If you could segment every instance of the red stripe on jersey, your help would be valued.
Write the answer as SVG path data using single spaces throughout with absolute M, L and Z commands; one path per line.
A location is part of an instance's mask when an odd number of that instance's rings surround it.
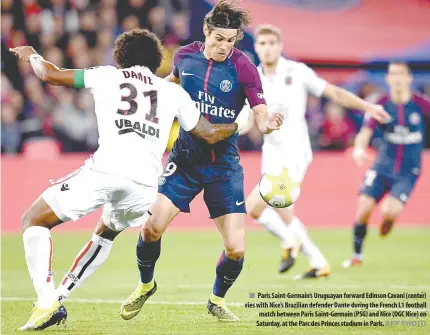
M 213 60 L 211 60 L 210 59 L 209 64 L 206 74 L 204 82 L 204 91 L 207 92 L 209 76 L 210 76 L 211 69 L 213 64 Z M 211 161 L 214 162 L 215 162 L 215 153 L 213 148 L 211 148 Z M 205 116 L 209 121 L 209 115 L 205 115 Z
M 400 143 L 397 147 L 396 155 L 395 159 L 394 168 L 394 172 L 399 172 L 400 170 L 401 165 L 403 157 L 403 152 L 404 146 Z M 403 104 L 399 104 L 398 106 L 397 104 L 397 111 L 398 121 L 399 125 L 403 126 L 405 124 L 404 115 L 404 106 Z
M 50 238 L 49 237 L 50 246 L 49 263 L 48 270 L 48 274 L 46 282 L 50 282 L 51 281 L 52 267 L 53 248 L 53 246 L 52 239 Z
M 213 63 L 213 60 L 211 60 L 210 59 L 209 64 L 206 74 L 204 82 L 204 91 L 207 92 L 208 84 L 209 77 Z

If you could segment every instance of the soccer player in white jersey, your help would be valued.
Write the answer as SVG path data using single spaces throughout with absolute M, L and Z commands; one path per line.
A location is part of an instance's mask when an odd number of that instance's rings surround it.
M 163 59 L 161 41 L 149 30 L 135 29 L 119 36 L 116 41 L 113 55 L 118 67 L 104 66 L 83 70 L 60 69 L 53 64 L 46 61 L 30 46 L 22 46 L 9 50 L 24 61 L 30 62 L 37 77 L 50 84 L 79 88 L 89 88 L 93 93 L 99 132 L 99 147 L 94 156 L 85 162 L 84 166 L 53 184 L 43 192 L 24 214 L 22 220 L 24 246 L 27 265 L 38 298 L 30 318 L 19 330 L 40 330 L 67 320 L 67 313 L 58 296 L 65 298 L 98 268 L 108 257 L 115 237 L 127 227 L 141 225 L 142 217 L 157 197 L 158 178 L 162 171 L 162 156 L 165 150 L 173 120 L 177 117 L 183 129 L 198 138 L 212 144 L 227 138 L 237 132 L 238 123 L 214 125 L 201 116 L 190 96 L 179 86 L 153 75 Z M 57 290 L 54 286 L 52 266 L 53 248 L 50 229 L 66 221 L 79 219 L 103 205 L 103 213 L 91 239 L 79 254 Z
M 262 82 L 269 113 L 280 112 L 284 114 L 284 122 L 280 130 L 264 136 L 264 143 L 262 149 L 262 172 L 269 172 L 287 168 L 302 180 L 309 164 L 312 160 L 312 153 L 305 116 L 308 93 L 318 97 L 324 96 L 345 107 L 359 110 L 374 115 L 377 119 L 385 120 L 388 116 L 384 110 L 376 105 L 369 104 L 348 91 L 333 85 L 318 77 L 314 71 L 303 63 L 288 60 L 281 56 L 282 46 L 280 29 L 271 25 L 262 25 L 257 28 L 255 34 L 255 49 L 261 62 L 258 69 Z M 282 209 L 276 209 L 268 206 L 260 196 L 257 185 L 246 200 L 246 206 L 249 214 L 282 241 L 283 255 L 279 269 L 281 273 L 287 271 L 294 263 L 300 245 L 302 251 L 308 258 L 310 269 L 297 278 L 312 278 L 330 275 L 330 268 L 328 262 L 321 252 L 308 235 L 306 228 L 298 217 L 294 215 L 293 206 Z M 241 135 L 251 128 L 253 123 L 251 113 L 249 126 L 241 131 Z

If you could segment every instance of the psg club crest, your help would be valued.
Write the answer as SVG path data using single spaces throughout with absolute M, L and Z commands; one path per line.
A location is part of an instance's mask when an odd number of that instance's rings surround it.
M 287 85 L 291 85 L 292 81 L 292 77 L 289 75 L 288 74 L 285 78 L 285 84 Z
M 220 84 L 220 88 L 223 92 L 227 92 L 231 91 L 232 87 L 232 85 L 231 81 L 227 80 L 223 80 Z
M 420 113 L 414 112 L 409 115 L 409 120 L 411 124 L 416 125 L 420 123 L 421 119 L 420 115 L 418 114 Z

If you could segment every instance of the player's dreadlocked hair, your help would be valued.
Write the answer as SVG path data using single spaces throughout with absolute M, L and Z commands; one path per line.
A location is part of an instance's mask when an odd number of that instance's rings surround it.
M 152 72 L 156 72 L 162 62 L 163 56 L 163 48 L 160 40 L 155 34 L 145 29 L 133 29 L 133 30 L 123 33 L 116 39 L 113 53 L 113 57 L 116 63 L 122 68 L 126 68 L 134 66 L 144 66 L 149 68 Z
M 251 22 L 251 18 L 249 12 L 240 7 L 240 0 L 222 0 L 217 3 L 217 5 L 205 16 L 204 23 L 208 28 L 210 33 L 214 28 L 238 29 L 238 39 L 241 39 L 243 36 L 243 31 Z

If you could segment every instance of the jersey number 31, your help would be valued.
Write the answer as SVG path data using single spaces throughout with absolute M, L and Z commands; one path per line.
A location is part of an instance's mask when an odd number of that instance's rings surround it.
M 121 92 L 124 89 L 128 89 L 130 93 L 126 96 L 122 95 L 121 100 L 129 103 L 129 109 L 124 110 L 119 108 L 116 113 L 123 115 L 131 115 L 137 112 L 138 107 L 138 103 L 136 101 L 137 96 L 138 92 L 135 86 L 129 83 L 124 83 L 120 85 Z M 150 97 L 150 113 L 145 116 L 146 120 L 154 123 L 158 124 L 157 110 L 158 100 L 158 94 L 156 90 L 152 90 L 143 92 L 144 97 Z

